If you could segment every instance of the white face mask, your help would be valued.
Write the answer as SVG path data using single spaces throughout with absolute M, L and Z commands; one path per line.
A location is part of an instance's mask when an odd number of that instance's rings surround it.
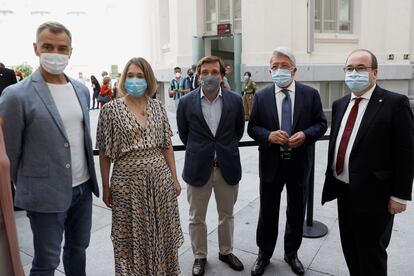
M 54 53 L 41 53 L 40 56 L 40 63 L 43 69 L 44 69 L 49 73 L 55 75 L 59 75 L 63 73 L 65 69 L 68 64 L 69 59 L 69 55 L 58 54 Z
M 20 81 L 20 76 L 16 76 L 17 81 Z
M 181 73 L 177 72 L 176 71 L 175 76 L 176 78 L 180 78 L 181 77 Z

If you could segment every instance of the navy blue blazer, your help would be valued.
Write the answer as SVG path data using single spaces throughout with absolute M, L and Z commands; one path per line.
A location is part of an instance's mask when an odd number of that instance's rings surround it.
M 349 184 L 351 196 L 351 203 L 357 208 L 364 211 L 373 210 L 386 210 L 391 196 L 411 201 L 412 188 L 414 175 L 414 119 L 408 99 L 405 95 L 390 92 L 377 86 L 374 90 L 366 109 L 357 133 L 349 158 Z M 332 112 L 332 122 L 325 182 L 322 197 L 322 204 L 338 197 L 340 189 L 333 175 L 332 167 L 336 141 L 343 116 L 350 101 L 350 93 L 333 103 Z
M 241 168 L 238 144 L 244 133 L 244 115 L 242 99 L 239 95 L 222 89 L 222 93 L 223 109 L 215 137 L 212 133 L 202 113 L 200 93 L 200 87 L 180 99 L 177 111 L 177 122 L 180 139 L 186 147 L 185 162 L 182 176 L 185 182 L 194 186 L 202 186 L 206 184 L 209 179 L 213 168 L 214 154 L 216 151 L 217 158 L 224 180 L 231 185 L 237 185 L 241 178 Z
M 305 143 L 299 147 L 292 150 L 292 162 L 294 167 L 297 168 L 295 176 L 299 183 L 303 182 L 309 177 L 313 159 L 313 144 L 327 131 L 327 122 L 323 112 L 320 97 L 317 90 L 295 81 L 295 97 L 293 118 L 292 133 L 303 131 L 306 136 Z M 268 141 L 268 137 L 271 131 L 275 131 L 280 129 L 275 96 L 275 85 L 273 84 L 255 93 L 252 110 L 248 127 L 248 133 L 250 137 L 259 142 L 259 175 L 261 179 L 266 182 L 274 182 L 278 171 L 280 152 L 280 145 L 272 144 Z

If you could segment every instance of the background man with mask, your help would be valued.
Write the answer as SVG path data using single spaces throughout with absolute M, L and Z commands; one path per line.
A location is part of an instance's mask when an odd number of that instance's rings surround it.
M 252 111 L 248 127 L 248 134 L 259 143 L 260 206 L 260 212 L 256 239 L 259 250 L 258 257 L 252 269 L 252 275 L 262 275 L 266 266 L 273 254 L 277 239 L 280 198 L 284 185 L 286 185 L 288 202 L 286 214 L 287 218 L 284 241 L 285 260 L 296 274 L 304 274 L 304 268 L 297 255 L 302 239 L 304 217 L 310 173 L 313 160 L 314 143 L 326 132 L 327 125 L 318 91 L 312 88 L 293 80 L 297 70 L 295 57 L 288 48 L 280 47 L 274 51 L 270 61 L 270 71 L 274 84 L 263 89 L 255 94 Z
M 179 67 L 175 67 L 174 70 L 174 77 L 170 82 L 170 94 L 174 95 L 173 96 L 174 103 L 177 110 L 178 104 L 180 99 L 184 94 L 181 90 L 183 78 L 181 76 L 181 68 Z
M 328 156 L 328 162 L 322 198 L 322 204 L 337 197 L 339 225 L 342 247 L 346 262 L 351 275 L 387 275 L 387 254 L 386 249 L 390 241 L 393 223 L 394 215 L 406 211 L 406 200 L 411 200 L 412 186 L 414 171 L 414 121 L 409 102 L 406 96 L 388 91 L 379 87 L 376 83 L 378 72 L 378 64 L 375 55 L 368 50 L 360 49 L 351 53 L 346 62 L 345 71 L 345 83 L 352 92 L 332 104 L 332 122 Z
M 243 270 L 243 265 L 233 253 L 233 233 L 234 223 L 233 208 L 237 199 L 238 189 L 238 184 L 241 178 L 241 168 L 238 145 L 244 131 L 244 117 L 242 100 L 239 95 L 220 88 L 225 71 L 223 62 L 219 57 L 209 56 L 200 60 L 197 67 L 197 73 L 200 78 L 200 87 L 182 98 L 177 111 L 177 123 L 180 137 L 186 148 L 185 162 L 182 176 L 187 185 L 187 196 L 190 206 L 190 217 L 189 230 L 193 252 L 195 259 L 192 271 L 193 275 L 204 275 L 207 253 L 207 229 L 205 221 L 208 203 L 213 189 L 215 195 L 219 217 L 218 235 L 220 252 L 219 259 L 227 263 L 233 270 Z
M 40 67 L 29 77 L 15 85 L 6 88 L 0 100 L 0 115 L 4 121 L 4 132 L 6 149 L 10 159 L 12 176 L 16 189 L 15 205 L 26 210 L 33 234 L 34 254 L 30 275 L 53 275 L 60 262 L 61 244 L 64 232 L 65 240 L 63 255 L 64 270 L 67 275 L 85 276 L 85 251 L 89 244 L 91 227 L 92 205 L 91 191 L 98 196 L 98 189 L 94 166 L 89 117 L 89 91 L 84 85 L 68 77 L 63 73 L 72 52 L 71 41 L 71 34 L 65 26 L 56 22 L 46 22 L 37 29 L 36 41 L 33 45 L 35 54 L 40 58 Z

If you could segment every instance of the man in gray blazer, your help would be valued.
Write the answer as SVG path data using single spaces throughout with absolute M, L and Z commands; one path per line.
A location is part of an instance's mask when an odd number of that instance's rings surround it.
M 6 148 L 11 164 L 11 172 L 13 181 L 16 185 L 15 205 L 26 210 L 33 234 L 34 246 L 34 255 L 30 275 L 53 275 L 60 262 L 61 244 L 64 232 L 65 240 L 63 255 L 63 262 L 66 275 L 85 276 L 85 251 L 89 244 L 92 212 L 92 191 L 97 197 L 99 193 L 94 166 L 89 116 L 89 91 L 84 85 L 68 77 L 63 73 L 72 52 L 71 41 L 71 34 L 66 27 L 56 22 L 47 22 L 38 27 L 34 50 L 40 61 L 40 67 L 32 75 L 15 85 L 5 89 L 0 100 L 0 115 L 4 121 L 4 132 Z

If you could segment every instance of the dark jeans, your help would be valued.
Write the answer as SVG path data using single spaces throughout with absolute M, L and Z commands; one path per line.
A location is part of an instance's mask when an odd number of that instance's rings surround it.
M 95 102 L 96 104 L 96 108 L 99 108 L 99 102 L 97 100 L 97 96 L 93 95 L 92 100 L 92 109 L 95 109 Z
M 53 275 L 55 270 L 58 266 L 60 261 L 61 244 L 64 232 L 65 234 L 65 241 L 63 249 L 63 262 L 66 276 L 81 276 L 85 275 L 86 256 L 85 251 L 89 244 L 90 238 L 92 211 L 92 195 L 89 181 L 86 182 L 73 188 L 72 201 L 70 208 L 67 211 L 59 213 L 43 213 L 27 211 L 27 215 L 30 220 L 31 228 L 33 233 L 34 251 L 34 256 L 30 273 L 31 276 L 40 275 L 44 276 Z

